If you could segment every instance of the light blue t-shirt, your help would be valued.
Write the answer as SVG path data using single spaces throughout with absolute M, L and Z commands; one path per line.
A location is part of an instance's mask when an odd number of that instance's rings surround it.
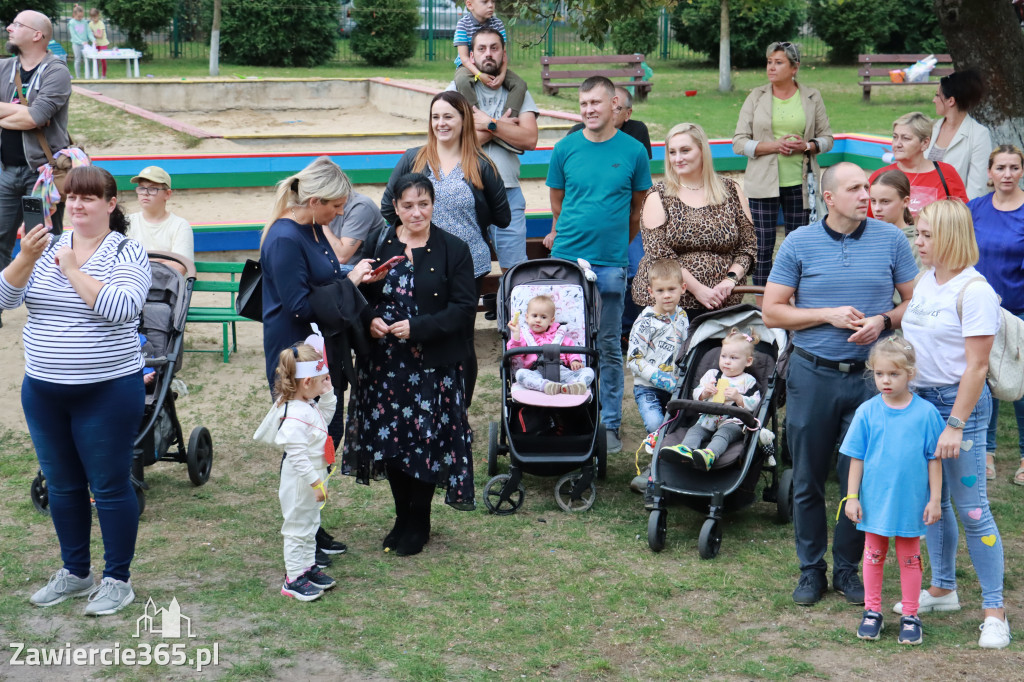
M 879 394 L 859 406 L 840 449 L 841 454 L 864 461 L 864 471 L 859 493 L 863 516 L 856 528 L 885 537 L 918 537 L 925 532 L 923 514 L 930 496 L 927 461 L 934 458 L 939 436 L 945 427 L 945 422 L 932 404 L 913 393 L 911 403 L 904 409 L 895 409 L 886 405 Z
M 610 139 L 600 143 L 590 142 L 581 130 L 561 139 L 554 147 L 549 165 L 546 185 L 551 188 L 565 190 L 565 195 L 557 225 L 552 257 L 570 259 L 584 258 L 593 265 L 624 267 L 628 265 L 629 223 L 632 193 L 645 191 L 652 186 L 649 161 L 645 147 L 635 139 L 619 131 Z
M 868 317 L 887 312 L 892 309 L 895 284 L 913 281 L 918 272 L 910 247 L 902 231 L 893 225 L 868 217 L 853 233 L 844 235 L 831 230 L 820 220 L 796 230 L 786 237 L 776 257 L 767 281 L 795 288 L 795 307 L 811 309 L 852 306 Z M 823 324 L 793 332 L 793 343 L 811 354 L 833 361 L 861 361 L 868 357 L 872 346 L 846 342 L 852 331 Z

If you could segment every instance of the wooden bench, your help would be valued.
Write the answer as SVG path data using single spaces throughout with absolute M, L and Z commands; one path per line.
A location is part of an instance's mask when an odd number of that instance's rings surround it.
M 859 54 L 858 59 L 859 66 L 858 74 L 863 91 L 862 101 L 870 102 L 871 87 L 896 86 L 927 86 L 936 87 L 938 79 L 954 72 L 954 68 L 935 68 L 930 72 L 929 80 L 921 82 L 891 82 L 889 74 L 890 70 L 905 68 L 928 56 L 927 54 Z M 952 64 L 952 60 L 949 54 L 934 55 L 939 64 Z M 871 78 L 882 79 L 872 81 Z
M 231 351 L 237 352 L 236 323 L 250 320 L 237 314 L 235 310 L 235 300 L 239 290 L 239 279 L 245 263 L 225 262 L 208 262 L 196 261 L 195 265 L 197 278 L 193 286 L 193 292 L 212 292 L 228 294 L 227 306 L 205 306 L 190 305 L 186 319 L 186 323 L 218 323 L 222 325 L 222 349 L 189 349 L 185 352 L 223 352 L 223 363 L 228 363 Z M 204 278 L 203 274 L 229 274 L 229 279 L 217 278 Z M 229 346 L 229 325 L 232 338 Z
M 543 93 L 555 96 L 561 88 L 578 88 L 588 77 L 599 76 L 608 77 L 616 86 L 635 87 L 634 97 L 638 101 L 644 101 L 653 87 L 652 83 L 644 80 L 644 72 L 642 64 L 645 60 L 644 55 L 604 55 L 559 57 L 554 55 L 541 57 Z M 550 66 L 585 65 L 583 69 L 552 70 Z M 555 79 L 573 79 L 572 83 L 554 83 Z

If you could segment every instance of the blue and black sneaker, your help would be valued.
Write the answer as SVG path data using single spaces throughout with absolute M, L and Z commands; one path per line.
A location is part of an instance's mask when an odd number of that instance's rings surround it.
M 922 622 L 915 616 L 907 616 L 905 615 L 900 618 L 900 631 L 898 637 L 898 644 L 915 645 L 921 644 L 923 637 Z
M 862 620 L 857 632 L 858 639 L 869 640 L 878 640 L 884 627 L 884 623 L 882 614 L 878 612 L 869 610 L 864 610 Z

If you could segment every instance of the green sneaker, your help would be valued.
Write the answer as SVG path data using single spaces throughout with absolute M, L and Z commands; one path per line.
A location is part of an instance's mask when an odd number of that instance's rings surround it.
M 715 453 L 709 449 L 704 448 L 693 451 L 692 456 L 693 467 L 702 471 L 709 471 L 716 458 Z
M 40 607 L 47 607 L 52 606 L 74 597 L 87 596 L 96 589 L 91 571 L 83 578 L 71 574 L 68 570 L 61 568 L 51 577 L 46 585 L 34 593 L 30 598 L 31 603 Z
M 687 462 L 691 461 L 693 457 L 693 453 L 689 447 L 681 443 L 673 446 L 667 446 L 660 449 L 659 456 L 663 457 L 667 457 L 668 461 L 678 462 L 681 460 Z

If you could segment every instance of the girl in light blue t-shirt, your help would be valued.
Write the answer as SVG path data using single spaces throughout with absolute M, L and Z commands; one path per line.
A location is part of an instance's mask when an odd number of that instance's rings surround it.
M 913 347 L 902 337 L 892 336 L 875 343 L 868 361 L 879 394 L 862 404 L 857 410 L 840 449 L 841 454 L 851 457 L 845 501 L 845 513 L 865 534 L 863 569 L 865 608 L 857 634 L 860 639 L 877 640 L 882 630 L 881 595 L 884 565 L 890 538 L 894 538 L 899 565 L 903 608 L 898 639 L 901 644 L 921 644 L 923 627 L 917 616 L 922 578 L 920 539 L 927 525 L 935 523 L 940 517 L 942 474 L 941 462 L 935 456 L 939 436 L 946 425 L 938 410 L 931 403 L 909 391 L 909 383 L 915 375 L 916 356 Z
M 88 23 L 85 19 L 84 9 L 80 5 L 76 4 L 72 10 L 72 18 L 68 20 L 68 30 L 72 45 L 74 56 L 74 71 L 76 79 L 80 77 L 80 72 L 81 66 L 84 62 L 83 48 L 89 41 L 89 34 Z

